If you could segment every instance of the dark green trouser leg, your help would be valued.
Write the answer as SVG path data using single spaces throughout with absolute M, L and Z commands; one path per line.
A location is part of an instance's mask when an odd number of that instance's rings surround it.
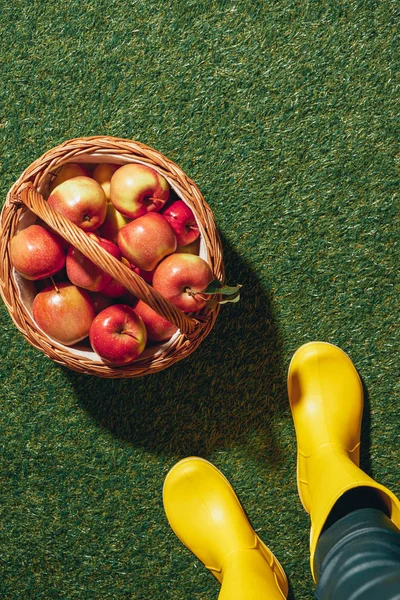
M 316 594 L 317 600 L 400 600 L 400 532 L 385 514 L 375 508 L 362 508 L 348 513 L 338 519 L 321 534 L 318 543 L 315 558 L 315 570 L 317 583 Z

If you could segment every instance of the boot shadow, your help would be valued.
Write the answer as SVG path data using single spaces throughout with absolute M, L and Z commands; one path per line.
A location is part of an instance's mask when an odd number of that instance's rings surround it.
M 245 260 L 237 254 L 227 241 L 223 240 L 224 256 L 227 284 L 242 283 L 240 303 L 223 305 L 212 331 L 192 355 L 159 373 L 135 379 L 105 379 L 84 375 L 62 367 L 74 389 L 80 405 L 96 422 L 121 440 L 155 453 L 181 457 L 192 455 L 208 456 L 217 449 L 243 445 L 257 458 L 277 466 L 280 461 L 281 452 L 274 425 L 278 416 L 287 411 L 286 384 L 286 370 L 282 358 L 282 336 L 276 320 L 272 293 L 268 284 L 260 280 Z

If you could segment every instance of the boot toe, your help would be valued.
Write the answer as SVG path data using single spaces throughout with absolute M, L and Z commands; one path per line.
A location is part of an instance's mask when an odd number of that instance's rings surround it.
M 300 453 L 309 455 L 315 448 L 327 443 L 339 444 L 352 453 L 359 443 L 362 412 L 363 408 L 363 394 L 362 383 L 352 362 L 345 352 L 330 343 L 316 341 L 305 344 L 296 351 L 289 366 L 288 377 L 288 392 Z
M 239 548 L 251 548 L 256 546 L 257 538 L 247 518 L 231 485 L 218 469 L 206 460 L 196 457 L 189 457 L 178 462 L 168 473 L 164 483 L 163 499 L 166 515 L 171 527 L 177 536 L 203 563 L 219 580 L 225 556 Z

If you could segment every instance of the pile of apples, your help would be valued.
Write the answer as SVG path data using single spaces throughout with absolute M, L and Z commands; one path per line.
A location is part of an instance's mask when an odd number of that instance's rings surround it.
M 214 279 L 210 265 L 199 256 L 200 234 L 197 222 L 190 207 L 175 194 L 164 177 L 151 167 L 140 163 L 121 164 L 99 163 L 91 168 L 77 163 L 68 163 L 61 168 L 52 183 L 47 200 L 48 204 L 78 226 L 100 246 L 135 272 L 163 296 L 186 313 L 195 313 L 203 308 L 208 300 L 203 293 Z M 35 294 L 32 307 L 33 317 L 40 329 L 51 338 L 64 345 L 71 346 L 86 340 L 104 363 L 116 366 L 130 364 L 140 356 L 146 346 L 168 340 L 177 331 L 177 327 L 153 310 L 144 302 L 134 297 L 116 280 L 96 265 L 44 223 L 39 221 L 17 232 L 10 242 L 10 259 L 15 270 L 24 278 L 35 282 Z

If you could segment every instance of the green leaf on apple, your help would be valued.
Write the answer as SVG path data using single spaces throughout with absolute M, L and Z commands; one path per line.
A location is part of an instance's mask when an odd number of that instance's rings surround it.
M 223 296 L 223 299 L 218 302 L 220 304 L 224 304 L 230 302 L 234 303 L 239 301 L 240 297 L 240 290 L 242 286 L 239 284 L 235 286 L 229 286 L 223 283 L 217 279 L 215 279 L 208 285 L 206 289 L 201 292 L 202 295 L 213 295 L 217 294 Z
M 240 298 L 240 292 L 238 292 L 237 295 L 234 296 L 230 296 L 228 299 L 224 299 L 220 301 L 219 300 L 219 304 L 233 303 L 235 303 L 239 302 Z

